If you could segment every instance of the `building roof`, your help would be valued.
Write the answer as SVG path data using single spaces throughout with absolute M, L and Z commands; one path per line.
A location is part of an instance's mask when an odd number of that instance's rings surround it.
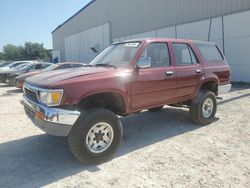
M 61 24 L 56 27 L 52 32 L 53 33 L 60 28 L 69 21 L 76 16 L 85 9 L 97 0 L 91 0 L 91 1 L 78 11 L 72 16 L 65 21 Z

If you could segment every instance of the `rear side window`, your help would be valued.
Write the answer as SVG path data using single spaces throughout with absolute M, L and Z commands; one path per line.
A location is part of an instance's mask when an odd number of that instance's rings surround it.
M 72 64 L 72 68 L 82 67 L 84 65 L 82 64 Z
M 178 43 L 174 43 L 173 46 L 176 60 L 176 64 L 179 65 L 188 65 L 197 64 L 198 62 L 196 57 L 193 51 L 188 44 Z
M 42 69 L 42 64 L 37 64 L 36 66 L 35 64 L 35 69 Z
M 42 64 L 43 68 L 44 69 L 52 65 L 50 64 Z
M 207 62 L 208 61 L 222 61 L 224 59 L 221 53 L 216 45 L 210 44 L 197 44 L 197 46 L 199 50 Z
M 63 69 L 71 68 L 71 64 L 65 64 L 61 65 L 54 70 Z

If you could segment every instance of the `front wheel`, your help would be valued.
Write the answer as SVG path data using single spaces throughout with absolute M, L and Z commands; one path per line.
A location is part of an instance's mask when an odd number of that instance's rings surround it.
M 217 109 L 217 101 L 214 92 L 210 91 L 202 90 L 204 91 L 200 91 L 197 97 L 191 102 L 190 111 L 190 115 L 194 122 L 204 125 L 206 125 L 212 123 L 214 119 Z
M 73 127 L 68 137 L 69 146 L 71 150 L 74 155 L 81 163 L 96 164 L 107 161 L 109 159 L 110 159 L 120 145 L 122 139 L 123 133 L 122 125 L 119 119 L 114 113 L 110 111 L 105 109 L 96 108 L 83 112 Z

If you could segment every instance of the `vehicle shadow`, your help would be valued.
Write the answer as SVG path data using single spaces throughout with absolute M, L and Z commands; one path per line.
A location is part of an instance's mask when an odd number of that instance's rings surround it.
M 250 97 L 250 93 L 246 93 L 248 94 L 245 94 L 238 96 L 223 100 L 219 101 L 218 104 L 218 105 L 222 105 L 226 103 L 234 101 L 240 99 L 247 97 Z
M 21 89 L 12 89 L 14 90 L 10 90 L 6 91 L 6 93 L 13 94 L 22 93 L 24 91 Z
M 10 89 L 12 90 L 8 90 L 4 92 L 4 93 L 0 95 L 1 98 L 1 96 L 4 97 L 9 96 L 13 96 L 17 94 L 19 94 L 23 92 L 22 89 Z
M 13 87 L 7 84 L 0 84 L 0 88 L 6 88 Z
M 56 181 L 75 174 L 85 170 L 91 172 L 99 170 L 98 166 L 93 165 L 93 166 L 82 165 L 74 158 L 69 149 L 65 138 L 53 137 L 46 134 L 42 134 L 0 144 L 0 187 L 39 187 L 47 185 Z M 187 132 L 200 128 L 200 126 L 193 124 L 189 119 L 187 111 L 182 109 L 167 108 L 160 112 L 155 113 L 143 112 L 140 114 L 121 118 L 124 128 L 124 135 L 123 142 L 114 158 L 122 156 L 139 149 Z

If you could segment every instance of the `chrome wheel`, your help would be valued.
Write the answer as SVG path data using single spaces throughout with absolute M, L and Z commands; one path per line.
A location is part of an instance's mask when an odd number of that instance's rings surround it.
M 203 101 L 202 112 L 203 116 L 206 118 L 210 117 L 212 113 L 214 108 L 214 104 L 212 99 L 210 98 L 206 98 L 208 99 L 205 99 L 204 103 Z
M 113 129 L 110 124 L 104 122 L 100 122 L 100 123 L 94 125 L 89 131 L 86 137 L 86 144 L 89 150 L 94 153 L 101 153 L 108 149 L 112 142 L 114 137 L 114 134 Z

